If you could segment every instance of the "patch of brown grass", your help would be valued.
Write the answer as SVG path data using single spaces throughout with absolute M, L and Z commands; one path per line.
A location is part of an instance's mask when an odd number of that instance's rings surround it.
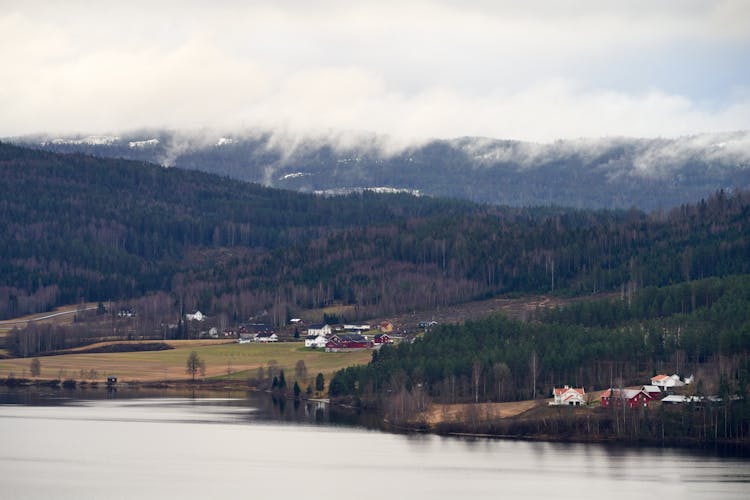
M 442 423 L 455 422 L 463 420 L 466 416 L 472 414 L 480 421 L 488 421 L 505 418 L 515 417 L 529 410 L 543 405 L 547 405 L 547 400 L 528 400 L 524 401 L 496 403 L 440 404 L 432 404 L 424 416 L 426 423 L 432 426 Z

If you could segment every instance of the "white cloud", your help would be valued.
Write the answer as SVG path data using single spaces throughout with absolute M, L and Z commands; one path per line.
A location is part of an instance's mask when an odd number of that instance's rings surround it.
M 737 70 L 733 87 L 708 96 L 694 94 L 678 72 L 658 81 L 638 70 L 640 58 L 655 53 L 667 63 L 686 57 L 684 47 L 697 48 L 703 58 L 718 59 L 730 49 L 739 52 L 750 47 L 750 4 L 741 1 L 581 2 L 337 2 L 157 2 L 96 3 L 82 2 L 6 3 L 0 11 L 0 50 L 5 76 L 0 81 L 0 136 L 39 132 L 106 132 L 152 126 L 183 127 L 266 127 L 306 133 L 353 130 L 390 134 L 405 141 L 419 138 L 476 135 L 545 141 L 557 138 L 606 135 L 665 136 L 750 128 L 750 69 Z M 615 68 L 629 79 L 621 85 L 602 84 Z M 688 64 L 716 71 L 715 61 L 695 59 Z M 743 68 L 743 61 L 728 61 L 733 68 Z

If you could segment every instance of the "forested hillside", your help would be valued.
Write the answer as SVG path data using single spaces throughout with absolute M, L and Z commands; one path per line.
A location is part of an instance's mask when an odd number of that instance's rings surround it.
M 750 193 L 719 193 L 708 199 L 667 212 L 648 215 L 638 211 L 592 211 L 557 208 L 530 209 L 472 205 L 467 202 L 363 192 L 342 197 L 323 197 L 271 189 L 207 174 L 121 160 L 105 160 L 82 155 L 62 155 L 0 145 L 0 255 L 0 316 L 12 316 L 82 300 L 117 300 L 158 292 L 168 293 L 176 311 L 198 308 L 210 314 L 222 312 L 238 322 L 262 310 L 271 311 L 274 322 L 283 323 L 298 310 L 335 303 L 353 305 L 357 318 L 430 308 L 503 293 L 521 292 L 583 294 L 615 289 L 629 296 L 641 287 L 750 272 Z
M 540 311 L 536 320 L 524 323 L 509 320 L 499 315 L 459 325 L 443 325 L 410 343 L 382 347 L 373 353 L 371 364 L 348 368 L 337 373 L 330 383 L 330 396 L 351 398 L 364 405 L 378 407 L 393 421 L 409 421 L 431 403 L 468 403 L 521 400 L 551 396 L 552 388 L 569 384 L 590 391 L 612 387 L 642 386 L 656 373 L 694 375 L 695 383 L 687 389 L 697 398 L 712 396 L 712 405 L 692 408 L 677 418 L 667 433 L 709 440 L 747 438 L 750 410 L 747 400 L 750 378 L 750 275 L 700 280 L 667 287 L 649 287 L 631 296 L 613 300 L 577 303 L 558 310 Z M 633 438 L 664 439 L 665 416 L 663 411 L 651 417 L 641 411 L 630 417 L 635 423 Z M 585 436 L 592 428 L 584 422 L 575 432 Z M 621 436 L 621 429 L 612 428 L 610 434 Z M 457 422 L 457 429 L 464 431 L 466 422 Z M 562 423 L 574 427 L 572 416 Z M 541 421 L 538 429 L 545 428 L 547 421 Z
M 407 388 L 421 387 L 431 398 L 445 402 L 507 401 L 546 395 L 552 387 L 573 384 L 591 389 L 642 384 L 643 374 L 664 371 L 691 374 L 701 370 L 701 364 L 718 356 L 725 360 L 725 376 L 734 382 L 734 390 L 740 389 L 739 378 L 744 377 L 743 388 L 750 380 L 750 364 L 745 356 L 750 350 L 750 275 L 700 280 L 667 287 L 648 287 L 628 298 L 573 304 L 559 310 L 539 311 L 536 321 L 526 322 L 511 321 L 499 315 L 459 325 L 442 325 L 414 342 L 385 347 L 373 353 L 373 363 L 340 371 L 330 385 L 332 396 L 351 395 L 368 398 Z M 702 380 L 718 380 L 720 374 L 702 374 Z M 716 392 L 719 388 L 706 386 L 703 390 Z
M 199 172 L 167 169 L 156 165 L 130 161 L 101 159 L 78 154 L 60 155 L 0 144 L 0 255 L 0 317 L 41 310 L 54 305 L 82 300 L 104 300 L 130 297 L 157 290 L 170 290 L 175 274 L 200 268 L 190 252 L 200 249 L 210 253 L 218 248 L 236 248 L 247 256 L 264 254 L 296 244 L 303 244 L 326 233 L 348 227 L 375 227 L 407 218 L 450 214 L 477 209 L 465 203 L 440 200 L 424 200 L 402 195 L 384 196 L 366 193 L 344 197 L 326 198 L 261 187 Z

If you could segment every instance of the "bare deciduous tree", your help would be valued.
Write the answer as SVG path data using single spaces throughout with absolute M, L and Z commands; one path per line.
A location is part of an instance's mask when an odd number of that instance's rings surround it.
M 194 383 L 195 377 L 199 372 L 203 377 L 205 374 L 205 363 L 199 356 L 196 351 L 192 351 L 189 356 L 186 362 L 186 373 L 190 374 Z

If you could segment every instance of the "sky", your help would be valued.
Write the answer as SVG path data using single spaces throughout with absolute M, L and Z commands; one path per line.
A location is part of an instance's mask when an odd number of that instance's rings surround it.
M 31 134 L 114 133 L 142 128 L 239 130 L 260 128 L 322 134 L 334 131 L 365 131 L 409 140 L 476 136 L 544 142 L 581 137 L 667 137 L 750 129 L 750 2 L 741 0 L 516 1 L 294 1 L 69 1 L 0 0 L 0 136 Z

